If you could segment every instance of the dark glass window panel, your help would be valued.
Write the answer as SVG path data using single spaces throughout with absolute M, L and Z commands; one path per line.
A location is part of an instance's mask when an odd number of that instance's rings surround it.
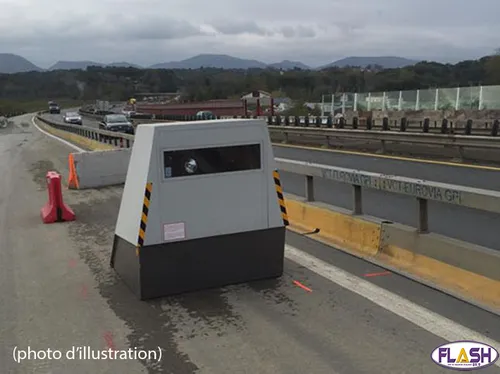
M 230 146 L 184 150 L 168 151 L 164 151 L 164 177 L 169 178 L 182 177 L 194 175 L 199 175 L 234 172 L 261 169 L 261 153 L 260 144 L 252 144 L 248 145 Z

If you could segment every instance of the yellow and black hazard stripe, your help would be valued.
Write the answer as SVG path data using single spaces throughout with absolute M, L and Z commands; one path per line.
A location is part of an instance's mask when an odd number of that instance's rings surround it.
M 279 173 L 277 170 L 273 170 L 273 175 L 276 191 L 278 196 L 278 200 L 284 225 L 287 226 L 289 225 L 289 222 L 285 203 L 282 186 L 281 185 Z
M 145 237 L 147 222 L 149 209 L 152 190 L 152 182 L 147 183 L 145 188 L 143 204 L 142 211 L 141 220 L 138 237 L 137 249 L 136 253 L 138 254 L 139 248 L 143 246 Z

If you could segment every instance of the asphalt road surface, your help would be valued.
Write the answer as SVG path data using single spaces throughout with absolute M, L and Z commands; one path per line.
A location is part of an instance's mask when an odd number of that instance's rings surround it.
M 408 161 L 392 158 L 317 150 L 304 149 L 297 147 L 274 146 L 275 157 L 313 162 L 354 169 L 402 176 L 500 191 L 500 169 L 496 170 L 478 167 L 465 167 L 441 163 L 427 163 L 420 160 Z M 429 229 L 433 232 L 468 242 L 499 250 L 500 246 L 496 231 L 500 226 L 500 215 L 432 201 L 429 204 Z M 415 227 L 417 223 L 417 200 L 410 197 L 366 189 L 363 193 L 363 208 L 365 214 Z M 352 209 L 352 190 L 349 185 L 318 179 L 315 183 L 315 199 L 347 209 Z M 305 196 L 305 182 L 302 176 L 282 172 L 282 181 L 285 191 L 300 196 Z M 84 117 L 84 126 L 97 127 L 98 122 Z M 62 116 L 48 116 L 54 120 L 60 120 Z
M 296 234 L 288 234 L 284 275 L 279 279 L 256 282 L 144 302 L 138 301 L 109 267 L 113 235 L 122 189 L 118 187 L 81 191 L 63 189 L 65 202 L 76 212 L 77 221 L 42 225 L 38 210 L 48 200 L 44 177 L 47 170 L 57 170 L 67 177 L 67 156 L 71 149 L 28 126 L 30 117 L 16 118 L 16 125 L 0 131 L 0 274 L 0 334 L 3 343 L 0 347 L 0 373 L 189 373 L 228 374 L 239 373 L 282 374 L 449 373 L 431 361 L 430 354 L 438 345 L 454 340 L 475 340 L 490 342 L 500 350 L 500 317 L 491 314 L 397 275 L 382 273 L 383 269 Z M 83 346 L 93 350 L 161 349 L 161 360 L 100 360 L 31 358 L 15 363 L 12 353 L 14 349 L 36 351 L 38 356 L 49 348 L 65 353 L 73 348 Z M 500 373 L 498 365 L 481 371 L 485 373 Z

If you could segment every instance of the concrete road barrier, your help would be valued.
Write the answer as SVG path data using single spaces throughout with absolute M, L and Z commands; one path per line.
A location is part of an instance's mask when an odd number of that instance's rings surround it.
M 110 144 L 103 143 L 93 139 L 67 131 L 61 130 L 49 125 L 47 122 L 43 122 L 36 118 L 35 117 L 35 121 L 38 126 L 47 132 L 53 135 L 68 141 L 72 143 L 85 149 L 98 150 L 115 149 L 116 147 Z
M 500 252 L 432 233 L 420 234 L 415 228 L 363 216 L 355 216 L 346 211 L 318 202 L 306 202 L 296 196 L 286 195 L 286 203 L 290 223 L 289 230 L 300 233 L 313 233 L 309 237 L 334 247 L 454 296 L 492 312 L 500 316 Z
M 71 188 L 85 189 L 102 187 L 123 184 L 125 181 L 131 154 L 131 148 L 118 149 L 99 151 L 72 153 L 69 158 L 69 162 L 74 162 L 74 166 L 70 164 L 69 171 L 73 170 L 76 175 L 70 175 L 68 179 L 74 181 L 76 177 L 76 183 L 68 183 Z

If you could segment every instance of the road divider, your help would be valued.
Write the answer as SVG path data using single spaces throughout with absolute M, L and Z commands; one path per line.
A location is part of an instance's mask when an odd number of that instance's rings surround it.
M 310 237 L 381 266 L 500 315 L 500 252 L 495 250 L 428 232 L 428 212 L 427 205 L 429 200 L 496 213 L 500 213 L 500 192 L 466 187 L 334 167 L 330 166 L 277 158 L 276 162 L 279 170 L 305 176 L 306 198 L 301 198 L 291 195 L 285 197 L 290 224 L 289 228 L 297 233 L 314 232 Z M 418 211 L 416 228 L 364 216 L 362 206 L 362 188 L 376 189 L 391 193 L 413 196 L 417 201 Z M 352 210 L 348 211 L 314 201 L 314 177 L 323 178 L 350 185 L 353 189 Z
M 346 247 L 362 256 L 372 256 L 377 253 L 380 239 L 380 224 L 376 222 L 371 222 L 367 220 L 363 220 L 353 216 L 319 206 L 309 205 L 297 199 L 291 198 L 287 194 L 286 203 L 290 225 L 296 232 L 311 232 L 316 231 L 320 237 L 327 239 L 333 245 L 342 247 Z M 310 237 L 316 237 L 316 233 Z
M 256 116 L 252 117 L 266 120 L 269 126 L 278 126 L 306 128 L 328 128 L 345 129 L 374 130 L 422 133 L 461 134 L 469 136 L 484 135 L 497 136 L 499 131 L 500 123 L 498 119 L 477 120 L 452 118 L 454 119 L 442 118 L 438 121 L 435 116 L 433 120 L 428 117 L 407 117 L 399 113 L 389 116 L 383 114 L 359 116 L 352 112 L 343 116 L 288 116 L 284 115 L 268 116 Z M 239 116 L 222 116 L 221 119 L 236 118 L 246 118 Z M 169 115 L 164 115 L 165 120 Z M 187 121 L 190 116 L 185 116 Z M 176 120 L 183 120 L 179 118 Z
M 131 154 L 131 149 L 122 148 L 110 150 L 74 153 L 71 153 L 68 158 L 69 168 L 68 187 L 74 189 L 80 189 L 97 188 L 115 185 L 119 185 L 125 183 L 129 163 Z
M 312 239 L 336 248 L 355 256 L 434 288 L 494 313 L 500 315 L 500 254 L 493 250 L 432 233 L 420 234 L 414 228 L 394 223 L 361 216 L 354 216 L 335 207 L 319 203 L 306 202 L 295 196 L 286 195 L 286 201 L 290 222 L 289 230 L 298 233 L 315 231 L 315 235 L 307 235 Z
M 393 131 L 361 130 L 339 129 L 309 128 L 302 128 L 279 126 L 268 126 L 272 141 L 276 142 L 298 144 L 312 144 L 316 145 L 333 146 L 335 141 L 342 140 L 353 141 L 365 143 L 379 143 L 381 154 L 387 151 L 387 145 L 391 143 L 398 143 L 416 145 L 447 147 L 452 147 L 458 150 L 461 156 L 465 148 L 471 148 L 489 150 L 500 150 L 500 138 L 489 136 L 475 136 L 440 134 L 422 133 L 404 133 Z
M 128 148 L 132 147 L 134 139 L 133 135 L 97 129 L 85 126 L 59 123 L 46 118 L 43 112 L 36 115 L 36 121 L 45 131 L 81 146 L 86 149 L 95 150 L 101 150 L 121 148 Z
M 65 204 L 63 200 L 61 180 L 61 175 L 54 171 L 47 171 L 46 177 L 48 196 L 48 201 L 41 209 L 40 213 L 43 223 L 48 224 L 57 222 L 70 221 L 75 220 L 75 214 L 69 206 Z

